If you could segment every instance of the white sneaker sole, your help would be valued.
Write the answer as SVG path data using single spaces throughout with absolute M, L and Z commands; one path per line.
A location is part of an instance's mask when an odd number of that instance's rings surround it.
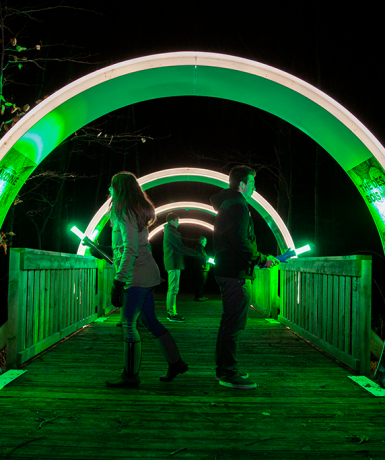
M 170 318 L 167 318 L 168 321 L 178 323 L 183 323 L 186 321 L 184 320 L 178 320 Z
M 221 385 L 229 388 L 238 389 L 248 390 L 249 389 L 254 389 L 258 386 L 255 383 L 242 385 L 243 384 L 236 384 L 228 382 L 222 381 L 220 379 L 219 384 Z

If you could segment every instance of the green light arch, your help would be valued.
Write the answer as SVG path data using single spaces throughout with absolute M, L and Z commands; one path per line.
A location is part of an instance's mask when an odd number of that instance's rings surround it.
M 138 182 L 145 191 L 157 186 L 169 183 L 188 181 L 205 183 L 217 186 L 223 188 L 227 188 L 229 184 L 229 176 L 212 170 L 197 168 L 175 168 L 155 172 L 142 177 L 138 178 Z M 268 225 L 273 234 L 282 253 L 289 248 L 295 248 L 294 242 L 287 227 L 273 207 L 260 195 L 255 191 L 248 203 L 258 212 Z M 109 198 L 99 209 L 93 217 L 84 233 L 93 241 L 97 238 L 105 226 L 109 219 L 109 209 L 111 198 Z M 180 202 L 178 203 L 172 203 L 156 208 L 156 214 L 172 210 L 183 208 L 199 209 L 205 212 L 217 214 L 211 206 L 201 203 L 187 202 Z M 84 255 L 86 248 L 83 244 L 79 244 L 77 254 Z
M 213 225 L 199 219 L 180 218 L 182 219 L 179 219 L 179 227 L 180 225 L 184 225 L 186 224 L 199 226 L 203 228 L 209 229 L 210 231 L 214 231 L 214 227 Z M 161 232 L 166 224 L 165 222 L 152 230 L 149 234 L 149 241 L 154 238 L 157 234 Z
M 338 162 L 351 178 L 365 200 L 375 222 L 385 248 L 385 150 L 375 137 L 350 113 L 330 97 L 303 81 L 278 69 L 253 61 L 226 55 L 198 52 L 179 52 L 149 56 L 119 63 L 88 75 L 65 87 L 45 100 L 17 123 L 0 141 L 0 225 L 22 185 L 39 163 L 61 142 L 78 129 L 105 114 L 122 107 L 147 100 L 175 96 L 201 96 L 222 98 L 244 103 L 267 111 L 285 120 L 298 128 L 315 140 Z

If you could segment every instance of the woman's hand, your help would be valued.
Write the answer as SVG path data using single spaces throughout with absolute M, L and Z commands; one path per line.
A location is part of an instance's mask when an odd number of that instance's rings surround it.
M 119 281 L 115 279 L 114 278 L 111 293 L 111 302 L 114 307 L 122 307 L 124 302 L 124 289 L 125 283 Z

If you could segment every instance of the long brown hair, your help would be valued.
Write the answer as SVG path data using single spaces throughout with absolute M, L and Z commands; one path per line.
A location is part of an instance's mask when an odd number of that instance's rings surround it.
M 141 188 L 134 174 L 126 171 L 123 171 L 116 174 L 112 177 L 111 184 L 113 190 L 113 194 L 110 209 L 111 220 L 114 221 L 115 218 L 122 219 L 123 212 L 127 214 L 130 219 L 132 215 L 135 215 L 137 219 L 139 231 L 140 231 L 145 227 L 147 227 L 154 223 L 156 219 L 154 206 L 146 194 Z

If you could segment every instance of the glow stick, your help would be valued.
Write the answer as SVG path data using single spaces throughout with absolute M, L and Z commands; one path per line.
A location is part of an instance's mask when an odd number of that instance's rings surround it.
M 303 253 L 311 250 L 311 248 L 309 244 L 308 244 L 304 246 L 295 250 L 295 252 L 297 256 Z
M 79 230 L 76 226 L 73 226 L 70 230 L 82 240 L 84 240 L 84 239 L 86 235 Z
M 97 245 L 93 243 L 90 239 L 75 226 L 73 226 L 70 230 L 75 234 L 83 241 L 85 245 L 91 247 L 99 253 L 102 257 L 104 259 L 112 265 L 113 264 L 113 260 L 106 254 L 101 250 L 99 249 Z

